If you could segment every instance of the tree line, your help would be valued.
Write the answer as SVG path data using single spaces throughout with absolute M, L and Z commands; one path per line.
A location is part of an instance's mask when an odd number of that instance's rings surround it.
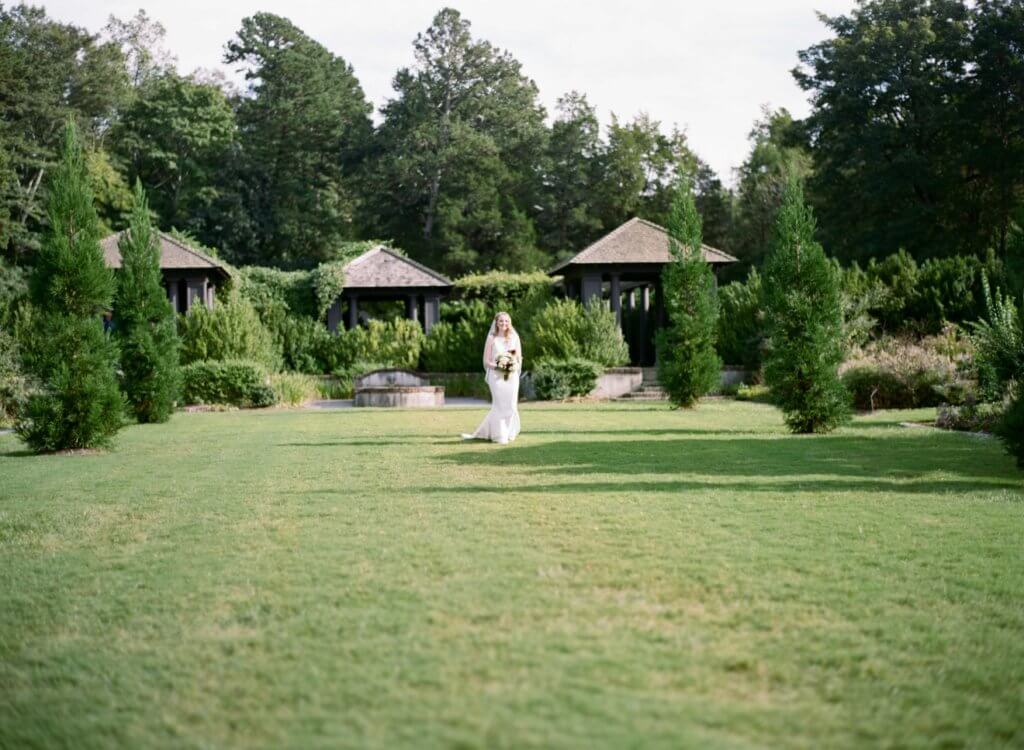
M 397 71 L 378 125 L 352 66 L 285 18 L 264 12 L 243 19 L 222 60 L 245 76 L 241 89 L 210 71 L 181 75 L 163 44 L 163 28 L 143 12 L 95 33 L 49 18 L 43 9 L 21 5 L 0 9 L 0 247 L 9 262 L 33 263 L 45 223 L 46 174 L 56 161 L 64 120 L 71 115 L 79 125 L 98 214 L 106 230 L 124 228 L 132 207 L 131 184 L 143 183 L 159 228 L 181 230 L 236 263 L 305 269 L 334 258 L 345 241 L 387 238 L 417 259 L 452 274 L 492 268 L 539 269 L 573 253 L 634 215 L 667 224 L 672 197 L 681 186 L 693 191 L 705 241 L 742 258 L 734 274 L 761 263 L 786 183 L 796 178 L 819 218 L 816 237 L 840 260 L 863 260 L 905 249 L 914 259 L 993 252 L 1010 262 L 1024 255 L 1024 4 L 1019 0 L 870 0 L 846 16 L 822 17 L 831 37 L 798 53 L 796 80 L 811 96 L 812 114 L 800 121 L 784 110 L 766 110 L 751 129 L 749 153 L 729 190 L 678 128 L 668 130 L 645 114 L 600 125 L 595 106 L 579 91 L 563 94 L 550 118 L 539 100 L 539 92 L 512 54 L 472 35 L 470 23 L 455 10 L 444 8 L 413 42 L 410 65 Z

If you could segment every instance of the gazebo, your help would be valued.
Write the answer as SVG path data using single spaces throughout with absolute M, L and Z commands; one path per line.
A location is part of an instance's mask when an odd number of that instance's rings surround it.
M 661 291 L 661 270 L 670 261 L 668 232 L 662 227 L 647 220 L 635 217 L 587 247 L 575 256 L 552 269 L 549 274 L 562 276 L 566 294 L 585 303 L 595 299 L 608 299 L 629 346 L 633 364 L 649 365 L 654 363 L 653 337 L 655 330 L 665 323 L 664 300 Z M 703 244 L 702 255 L 716 273 L 723 266 L 738 261 L 734 256 Z M 652 289 L 654 293 L 653 310 L 651 296 Z
M 209 308 L 213 307 L 216 288 L 230 277 L 228 268 L 215 259 L 166 234 L 158 232 L 157 236 L 160 252 L 160 265 L 164 287 L 175 312 L 185 314 L 196 304 L 201 304 Z M 119 232 L 100 240 L 107 266 L 118 270 L 123 266 L 118 244 L 123 232 Z
M 427 267 L 410 259 L 383 245 L 378 245 L 348 263 L 344 268 L 345 280 L 343 292 L 328 309 L 328 328 L 335 332 L 343 321 L 347 330 L 356 327 L 359 321 L 358 313 L 360 301 L 405 301 L 407 319 L 419 321 L 427 334 L 440 318 L 440 301 L 450 293 L 452 286 L 451 280 Z

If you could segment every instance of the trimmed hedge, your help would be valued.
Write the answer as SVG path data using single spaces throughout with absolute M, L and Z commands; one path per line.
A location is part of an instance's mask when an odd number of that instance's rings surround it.
M 181 360 L 183 364 L 207 360 L 249 360 L 257 362 L 272 370 L 279 366 L 280 360 L 278 349 L 270 333 L 251 304 L 239 298 L 224 304 L 217 305 L 211 310 L 201 305 L 194 306 L 187 315 L 178 317 L 178 329 L 181 340 Z
M 597 302 L 584 306 L 572 299 L 560 299 L 553 301 L 539 311 L 530 323 L 524 343 L 524 354 L 533 361 L 548 360 L 589 360 L 605 367 L 613 367 L 622 365 L 629 361 L 629 351 L 613 313 Z
M 182 368 L 183 382 L 183 396 L 186 404 L 225 404 L 248 408 L 260 408 L 274 405 L 278 400 L 264 367 L 258 362 L 242 360 L 209 360 L 190 363 Z
M 538 398 L 542 400 L 563 400 L 572 396 L 585 396 L 593 390 L 602 371 L 601 364 L 580 358 L 569 358 L 565 359 L 546 359 L 538 360 L 531 372 L 532 382 Z
M 552 285 L 552 278 L 542 271 L 523 273 L 511 273 L 503 271 L 492 271 L 487 273 L 467 275 L 454 280 L 453 285 L 456 296 L 463 300 L 479 300 L 497 312 L 499 308 L 508 309 L 514 308 L 533 294 L 549 292 Z

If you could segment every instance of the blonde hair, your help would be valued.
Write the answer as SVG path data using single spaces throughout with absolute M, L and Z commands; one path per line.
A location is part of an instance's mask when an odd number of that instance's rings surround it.
M 511 318 L 510 314 L 504 311 L 500 311 L 493 317 L 490 335 L 494 336 L 498 336 L 498 318 L 503 315 L 507 316 L 510 324 L 508 331 L 504 334 L 504 338 L 508 340 L 512 334 L 518 335 L 511 323 Z

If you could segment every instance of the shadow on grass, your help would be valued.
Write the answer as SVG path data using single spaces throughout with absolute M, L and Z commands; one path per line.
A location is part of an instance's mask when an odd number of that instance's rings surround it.
M 1024 476 L 996 446 L 989 447 L 941 433 L 909 436 L 894 430 L 890 435 L 770 436 L 745 435 L 723 439 L 688 438 L 655 440 L 572 440 L 516 445 L 501 450 L 467 450 L 432 459 L 453 465 L 518 469 L 524 477 L 569 476 L 583 474 L 614 475 L 688 475 L 721 477 L 724 481 L 674 480 L 675 490 L 729 486 L 729 477 L 782 478 L 786 483 L 764 482 L 764 491 L 805 491 L 830 487 L 886 492 L 1003 489 L 1024 491 Z M 594 491 L 595 485 L 589 482 L 569 482 L 556 485 L 566 491 Z M 636 483 L 619 485 L 612 483 L 609 488 L 625 490 Z M 747 481 L 731 483 L 738 488 L 749 486 Z

